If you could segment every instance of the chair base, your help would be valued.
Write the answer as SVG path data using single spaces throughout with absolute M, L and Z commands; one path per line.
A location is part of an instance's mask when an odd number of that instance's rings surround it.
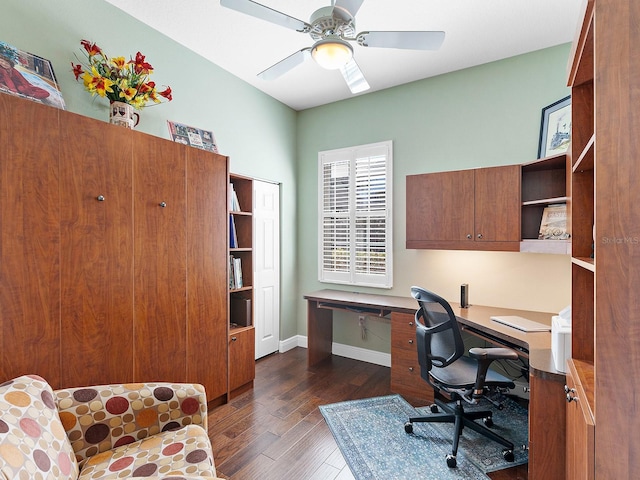
M 503 457 L 508 461 L 514 461 L 513 449 L 515 444 L 487 428 L 493 425 L 492 416 L 492 412 L 488 410 L 468 412 L 464 411 L 462 400 L 457 399 L 453 408 L 440 400 L 436 399 L 436 404 L 431 406 L 432 411 L 435 411 L 433 415 L 425 416 L 411 417 L 405 424 L 405 430 L 408 434 L 413 432 L 413 423 L 450 423 L 454 424 L 454 435 L 452 449 L 452 453 L 447 456 L 447 465 L 452 468 L 456 466 L 456 459 L 459 441 L 465 426 L 492 440 L 506 447 L 503 451 Z M 479 424 L 475 420 L 483 419 L 486 426 Z M 438 408 L 442 409 L 445 413 L 435 413 Z

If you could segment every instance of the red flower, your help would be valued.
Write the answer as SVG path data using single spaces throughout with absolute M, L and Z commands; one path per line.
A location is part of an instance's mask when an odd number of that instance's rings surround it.
M 149 63 L 145 62 L 145 56 L 140 53 L 142 52 L 137 52 L 136 57 L 134 63 L 134 70 L 136 74 L 148 74 L 153 71 L 153 67 Z
M 158 92 L 159 94 L 160 95 L 170 101 L 172 100 L 172 92 L 170 87 L 167 87 L 164 91 Z
M 81 44 L 90 56 L 92 56 L 97 55 L 102 53 L 101 49 L 95 44 L 96 43 L 92 44 L 87 40 L 83 40 L 82 39 Z
M 73 72 L 75 76 L 75 79 L 78 80 L 79 76 L 83 74 L 84 73 L 82 65 L 79 64 L 75 65 L 71 62 L 73 68 Z

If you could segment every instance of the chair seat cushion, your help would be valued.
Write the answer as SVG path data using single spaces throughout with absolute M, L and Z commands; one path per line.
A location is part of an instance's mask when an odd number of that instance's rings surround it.
M 464 356 L 444 368 L 440 368 L 433 366 L 429 373 L 438 383 L 446 387 L 455 388 L 472 388 L 475 384 L 478 367 L 477 360 Z M 488 369 L 484 385 L 491 386 L 502 386 L 510 388 L 514 387 L 513 383 L 510 379 L 490 368 Z
M 178 480 L 179 479 L 191 479 L 201 477 L 212 478 L 216 476 L 211 447 L 206 431 L 200 425 L 189 425 L 178 430 L 162 432 L 151 437 L 106 451 L 89 458 L 82 468 L 80 473 L 79 480 L 107 480 L 137 477 Z

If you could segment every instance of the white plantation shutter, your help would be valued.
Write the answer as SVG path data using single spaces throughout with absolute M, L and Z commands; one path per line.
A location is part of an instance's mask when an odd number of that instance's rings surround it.
M 392 224 L 391 219 L 392 141 L 322 152 L 319 155 L 319 281 L 388 288 L 392 287 Z

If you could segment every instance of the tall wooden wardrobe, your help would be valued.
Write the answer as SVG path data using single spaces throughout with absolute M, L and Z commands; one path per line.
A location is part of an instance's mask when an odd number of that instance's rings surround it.
M 209 401 L 227 394 L 227 208 L 228 158 L 5 94 L 0 96 L 0 381 L 25 373 L 40 374 L 55 387 L 146 381 L 196 382 L 205 385 Z

